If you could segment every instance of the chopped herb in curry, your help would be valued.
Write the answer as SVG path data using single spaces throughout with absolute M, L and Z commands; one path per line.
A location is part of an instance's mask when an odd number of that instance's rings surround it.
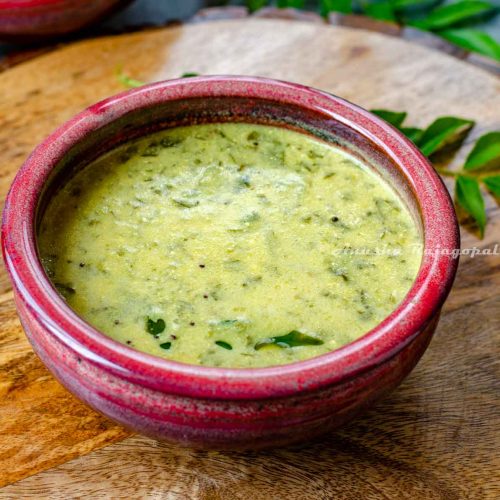
M 76 174 L 50 201 L 39 230 L 39 249 L 47 274 L 70 306 L 85 319 L 111 337 L 134 348 L 172 360 L 209 366 L 256 367 L 288 363 L 323 354 L 359 337 L 382 321 L 403 299 L 417 273 L 421 258 L 421 235 L 407 207 L 374 170 L 340 149 L 302 133 L 268 126 L 226 123 L 174 128 L 132 142 L 107 154 Z M 382 243 L 387 251 L 376 253 Z

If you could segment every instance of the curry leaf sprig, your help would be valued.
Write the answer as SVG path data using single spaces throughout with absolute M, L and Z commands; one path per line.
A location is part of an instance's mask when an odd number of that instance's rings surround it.
M 264 347 L 270 345 L 275 345 L 282 348 L 312 345 L 321 345 L 324 343 L 321 339 L 306 334 L 296 330 L 294 330 L 284 335 L 266 338 L 259 341 L 255 346 L 255 350 L 259 350 Z
M 425 156 L 430 156 L 435 155 L 446 148 L 451 149 L 456 149 L 466 137 L 476 123 L 472 120 L 451 116 L 439 117 L 424 129 L 413 127 L 406 127 L 402 125 L 407 116 L 407 112 L 399 112 L 380 109 L 372 109 L 371 112 L 377 115 L 401 131 L 411 140 L 416 144 Z
M 442 176 L 450 176 L 455 178 L 455 199 L 458 206 L 473 218 L 479 229 L 481 237 L 483 237 L 487 220 L 484 200 L 481 185 L 495 197 L 500 199 L 500 131 L 494 131 L 480 137 L 467 157 L 461 170 L 437 169 Z M 449 116 L 437 118 L 425 129 L 403 126 L 407 113 L 374 108 L 373 112 L 398 129 L 417 145 L 424 155 L 432 159 L 445 150 L 456 151 L 462 143 L 476 123 L 471 120 Z
M 424 31 L 430 31 L 456 45 L 471 51 L 477 52 L 500 61 L 500 43 L 485 32 L 473 27 L 480 21 L 491 18 L 499 12 L 500 8 L 490 0 L 459 0 L 449 4 L 443 5 L 444 0 L 322 0 L 306 2 L 302 0 L 246 0 L 246 4 L 251 12 L 272 4 L 280 8 L 292 7 L 301 9 L 307 6 L 316 7 L 322 16 L 326 17 L 332 12 L 338 12 L 343 14 L 358 13 L 364 14 L 374 19 L 411 26 Z

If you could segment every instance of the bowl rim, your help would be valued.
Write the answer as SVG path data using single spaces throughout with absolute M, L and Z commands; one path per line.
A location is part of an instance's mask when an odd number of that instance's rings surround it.
M 323 91 L 298 84 L 258 77 L 220 75 L 162 81 L 120 93 L 92 105 L 65 123 L 49 136 L 33 151 L 14 179 L 6 200 L 1 229 L 4 260 L 18 298 L 27 309 L 56 340 L 68 346 L 76 356 L 134 383 L 156 390 L 184 396 L 218 399 L 252 399 L 285 396 L 313 390 L 348 379 L 388 360 L 413 340 L 439 313 L 452 285 L 459 260 L 451 251 L 459 247 L 459 232 L 454 208 L 447 190 L 438 174 L 413 143 L 385 121 L 352 103 Z M 413 189 L 420 209 L 423 228 L 424 252 L 419 272 L 410 290 L 397 308 L 378 325 L 358 339 L 331 352 L 305 360 L 283 365 L 259 368 L 224 368 L 193 365 L 172 361 L 141 352 L 111 339 L 81 319 L 57 293 L 47 277 L 38 258 L 34 230 L 37 203 L 46 180 L 52 169 L 70 148 L 89 133 L 133 111 L 180 98 L 241 97 L 266 100 L 306 108 L 343 124 L 367 137 L 399 166 Z

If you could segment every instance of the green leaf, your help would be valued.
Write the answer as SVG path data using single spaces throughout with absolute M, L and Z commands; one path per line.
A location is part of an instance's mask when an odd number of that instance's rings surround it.
M 480 16 L 495 9 L 494 5 L 486 1 L 480 0 L 462 0 L 462 1 L 442 6 L 435 9 L 424 19 L 411 23 L 415 26 L 428 30 L 438 30 L 447 28 L 462 22 L 474 20 Z
M 482 180 L 490 192 L 497 197 L 500 197 L 500 175 L 496 175 L 498 176 L 494 176 L 483 178 Z
M 172 344 L 172 342 L 164 342 L 166 343 L 161 343 L 160 346 L 162 349 L 169 350 Z
M 419 128 L 411 127 L 404 127 L 400 128 L 400 130 L 403 134 L 416 144 L 419 140 L 423 134 L 423 130 Z
M 401 126 L 407 115 L 407 112 L 399 112 L 382 109 L 373 109 L 369 110 L 395 127 L 399 128 Z
M 277 5 L 280 8 L 286 8 L 288 7 L 300 9 L 304 8 L 305 2 L 305 0 L 278 0 Z
M 378 20 L 395 22 L 396 18 L 392 4 L 390 1 L 383 1 L 381 2 L 377 2 L 369 3 L 363 6 L 363 10 L 368 16 Z
M 287 334 L 280 336 L 267 338 L 260 341 L 255 345 L 255 349 L 258 350 L 268 345 L 276 345 L 282 348 L 311 345 L 322 345 L 324 342 L 320 339 L 316 338 L 295 330 L 293 330 Z
M 160 318 L 156 321 L 155 321 L 150 318 L 148 318 L 146 322 L 146 328 L 147 332 L 153 335 L 158 335 L 162 333 L 165 329 L 166 328 L 166 324 L 164 320 Z
M 322 16 L 327 16 L 331 12 L 338 12 L 346 14 L 353 13 L 352 0 L 320 0 L 320 12 Z
M 455 192 L 457 202 L 467 213 L 471 215 L 476 222 L 480 230 L 481 239 L 483 236 L 486 223 L 486 215 L 484 201 L 480 189 L 478 181 L 473 178 L 459 175 L 456 180 Z
M 453 29 L 438 31 L 437 34 L 455 44 L 468 50 L 476 52 L 485 55 L 494 59 L 500 62 L 500 43 L 486 33 L 478 30 L 463 28 L 461 29 Z
M 181 78 L 187 78 L 199 76 L 199 73 L 193 72 L 186 72 L 181 75 Z
M 223 348 L 228 350 L 232 350 L 233 348 L 230 344 L 224 341 L 215 341 L 215 344 Z
M 420 9 L 427 8 L 433 5 L 441 4 L 444 0 L 392 0 L 392 5 L 395 10 L 403 10 L 417 8 L 415 9 Z
M 465 162 L 464 169 L 467 170 L 476 170 L 487 167 L 492 168 L 500 167 L 500 131 L 496 131 L 494 132 L 488 133 L 480 137 L 469 154 Z
M 140 87 L 146 84 L 146 83 L 139 80 L 134 79 L 124 72 L 122 66 L 118 66 L 116 70 L 116 76 L 119 82 L 123 85 L 128 88 L 135 88 Z
M 246 4 L 250 12 L 253 12 L 260 9 L 268 4 L 268 0 L 246 0 Z
M 437 118 L 423 133 L 417 144 L 424 155 L 428 156 L 442 149 L 446 146 L 456 143 L 465 137 L 475 124 L 475 121 L 449 116 Z

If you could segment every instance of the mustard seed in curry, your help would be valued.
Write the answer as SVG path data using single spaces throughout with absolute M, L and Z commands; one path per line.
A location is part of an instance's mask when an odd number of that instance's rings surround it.
M 115 340 L 154 355 L 186 363 L 228 367 L 261 367 L 293 362 L 326 353 L 356 339 L 378 324 L 397 306 L 412 285 L 420 265 L 422 246 L 420 233 L 407 208 L 392 189 L 374 171 L 340 149 L 301 133 L 276 127 L 232 123 L 189 126 L 166 130 L 128 144 L 108 153 L 78 173 L 50 200 L 39 231 L 39 250 L 46 272 L 68 304 L 84 319 Z

